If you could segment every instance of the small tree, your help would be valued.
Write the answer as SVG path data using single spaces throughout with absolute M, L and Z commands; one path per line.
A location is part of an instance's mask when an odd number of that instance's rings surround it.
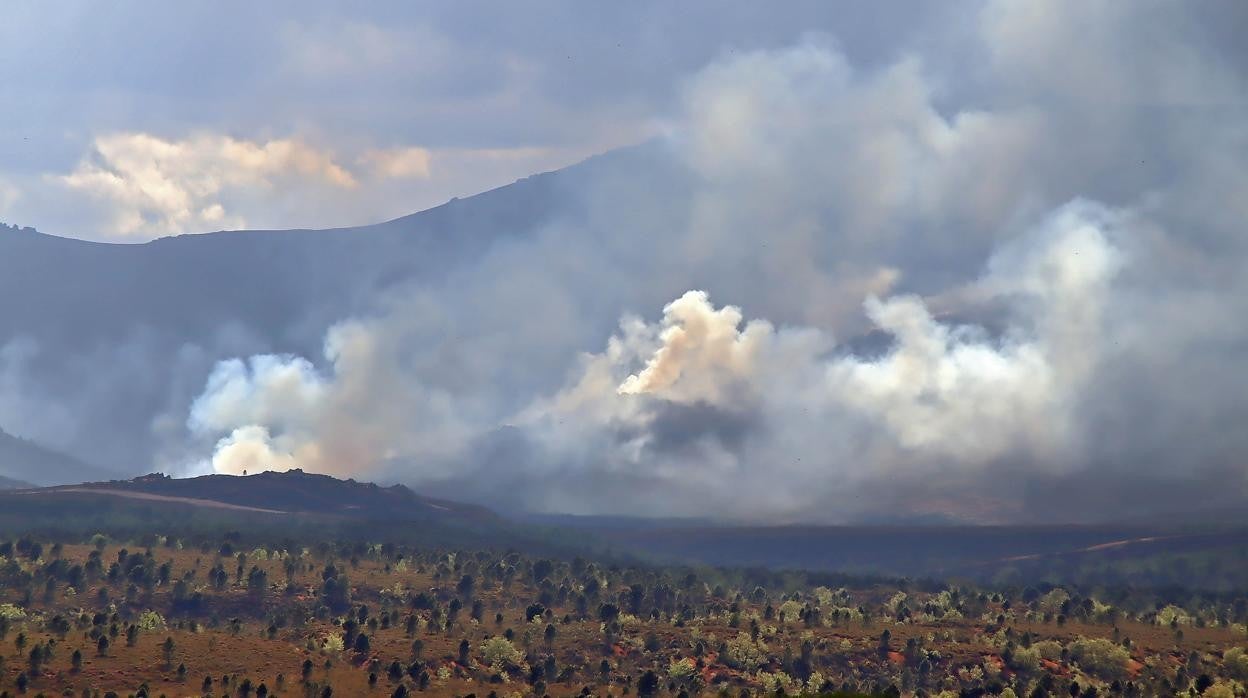
M 658 691 L 659 685 L 659 679 L 656 673 L 652 670 L 647 670 L 638 681 L 637 688 L 639 695 L 644 696 L 652 696 Z
M 109 645 L 109 641 L 107 636 L 101 635 L 97 643 L 97 654 L 102 657 L 107 656 Z
M 253 566 L 250 571 L 247 578 L 247 587 L 248 593 L 254 601 L 259 602 L 263 601 L 264 595 L 268 588 L 267 573 L 257 566 Z
M 28 657 L 28 664 L 30 675 L 37 676 L 41 674 L 43 659 L 43 648 L 41 644 L 36 644 L 31 650 Z
M 457 585 L 457 590 L 460 596 L 465 600 L 471 597 L 475 586 L 475 581 L 472 575 L 464 575 Z

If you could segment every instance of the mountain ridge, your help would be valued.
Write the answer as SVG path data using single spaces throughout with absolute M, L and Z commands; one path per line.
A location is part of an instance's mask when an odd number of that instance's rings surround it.
M 66 484 L 108 477 L 116 474 L 84 462 L 72 456 L 43 446 L 33 441 L 10 434 L 0 428 L 0 487 L 5 487 L 4 479 L 17 483 L 12 488 Z
M 35 487 L 33 484 L 19 480 L 3 476 L 0 476 L 0 490 L 28 489 Z
M 295 469 L 288 471 L 269 471 L 243 476 L 215 474 L 186 478 L 174 478 L 161 473 L 154 473 L 126 480 L 112 480 L 41 488 L 29 494 L 98 494 L 197 505 L 217 503 L 233 509 L 275 514 L 305 514 L 328 515 L 375 520 L 422 520 L 432 518 L 449 518 L 480 522 L 495 522 L 499 517 L 485 507 L 424 496 L 404 485 L 384 486 Z
M 529 239 L 552 225 L 583 229 L 595 195 L 650 183 L 635 183 L 636 158 L 662 159 L 661 149 L 640 146 L 613 151 L 562 169 L 526 177 L 514 183 L 379 223 L 323 229 L 268 229 L 225 231 L 168 236 L 137 244 L 87 241 L 23 229 L 0 229 L 0 370 L 20 375 L 25 388 L 23 411 L 56 415 L 72 404 L 76 425 L 61 449 L 77 458 L 127 469 L 126 476 L 151 470 L 171 440 L 153 428 L 156 421 L 185 414 L 187 403 L 219 360 L 258 354 L 292 354 L 314 359 L 323 355 L 325 331 L 337 322 L 378 312 L 379 305 L 414 288 L 439 288 L 482 258 L 500 241 Z M 604 332 L 613 327 L 618 315 L 611 308 L 603 315 Z

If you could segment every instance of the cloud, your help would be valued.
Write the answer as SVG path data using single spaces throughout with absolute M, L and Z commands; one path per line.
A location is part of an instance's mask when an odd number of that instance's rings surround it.
M 0 215 L 6 215 L 18 201 L 21 193 L 19 189 L 13 184 L 0 177 Z
M 67 188 L 104 202 L 112 212 L 111 232 L 122 236 L 147 235 L 188 230 L 225 227 L 242 228 L 247 222 L 223 207 L 231 195 L 247 189 L 309 184 L 354 189 L 357 180 L 328 154 L 299 141 L 282 139 L 259 143 L 204 133 L 176 142 L 143 133 L 118 133 L 96 137 L 90 156 L 82 160 L 72 173 L 55 178 Z
M 428 178 L 430 174 L 431 153 L 425 148 L 410 147 L 390 150 L 369 150 L 360 157 L 360 164 L 376 176 L 384 178 Z
M 400 144 L 381 147 L 357 144 L 339 154 L 294 137 L 252 141 L 200 131 L 180 139 L 167 139 L 143 133 L 117 133 L 98 137 L 69 173 L 20 178 L 11 184 L 0 179 L 0 214 L 26 200 L 47 211 L 53 229 L 69 228 L 76 236 L 109 240 L 144 241 L 157 236 L 243 228 L 344 227 L 391 219 L 462 196 L 510 183 L 534 173 L 559 169 L 619 143 L 596 144 L 586 148 L 531 147 L 435 148 Z

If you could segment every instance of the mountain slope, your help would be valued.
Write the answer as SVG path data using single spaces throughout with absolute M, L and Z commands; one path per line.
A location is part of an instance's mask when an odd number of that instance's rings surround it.
M 33 484 L 2 476 L 0 476 L 0 490 L 19 489 L 24 489 L 33 487 Z
M 391 541 L 420 546 L 510 548 L 547 552 L 581 549 L 585 535 L 565 540 L 556 534 L 507 521 L 481 507 L 426 497 L 403 486 L 386 487 L 295 470 L 281 473 L 268 472 L 247 476 L 215 475 L 182 479 L 156 474 L 138 478 L 25 490 L 0 490 L 0 538 L 37 531 L 84 535 L 100 532 L 123 539 L 159 533 L 172 536 L 241 535 L 258 542 L 310 537 L 328 544 L 343 540 Z
M 222 505 L 226 508 L 263 513 L 284 514 L 300 513 L 377 520 L 421 521 L 434 519 L 493 523 L 499 518 L 485 508 L 422 496 L 402 485 L 387 487 L 296 470 L 284 472 L 265 472 L 247 476 L 211 475 L 180 479 L 157 473 L 132 479 L 39 489 L 33 496 L 54 496 L 60 494 L 95 494 L 200 506 Z
M 71 456 L 48 449 L 35 443 L 9 434 L 0 429 L 0 488 L 5 487 L 3 480 L 16 481 L 18 486 L 27 486 L 31 483 L 42 486 L 57 485 L 107 479 L 116 475 L 102 469 L 85 463 Z
M 505 186 L 382 223 L 334 229 L 245 230 L 165 237 L 142 244 L 98 243 L 0 227 L 0 347 L 15 337 L 34 337 L 45 350 L 61 341 L 93 342 L 123 338 L 136 327 L 176 331 L 185 338 L 202 342 L 227 322 L 258 332 L 278 327 L 271 339 L 282 339 L 281 328 L 304 316 L 337 318 L 377 291 L 416 279 L 425 284 L 446 277 L 460 264 L 476 261 L 489 246 L 500 239 L 525 237 L 556 221 L 580 221 L 589 203 L 585 201 L 591 182 L 615 178 L 618 170 L 638 170 L 636 159 L 656 160 L 656 151 L 645 146 L 614 151 L 562 170 L 534 175 Z M 319 331 L 310 337 L 319 344 Z
M 106 244 L 51 236 L 24 229 L 0 228 L 0 374 L 20 375 L 26 388 L 19 406 L 35 426 L 39 414 L 59 415 L 71 408 L 77 426 L 65 450 L 75 456 L 113 467 L 150 469 L 160 447 L 153 428 L 154 420 L 184 418 L 187 405 L 218 360 L 261 353 L 291 353 L 315 359 L 322 355 L 325 330 L 336 322 L 373 313 L 392 291 L 453 286 L 457 273 L 481 260 L 498 241 L 529 239 L 553 224 L 581 230 L 592 193 L 614 187 L 622 172 L 644 171 L 628 162 L 655 157 L 653 150 L 642 148 L 614 152 L 559 171 L 531 176 L 506 186 L 383 223 L 327 230 L 253 230 L 177 236 L 139 244 Z M 612 312 L 603 315 L 609 329 L 618 317 Z

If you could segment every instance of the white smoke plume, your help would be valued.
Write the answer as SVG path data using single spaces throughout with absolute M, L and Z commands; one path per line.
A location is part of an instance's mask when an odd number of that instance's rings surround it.
M 549 470 L 579 470 L 566 489 L 558 478 L 542 484 L 541 508 L 577 500 L 610 511 L 610 499 L 595 500 L 580 484 L 583 477 L 623 475 L 658 485 L 655 514 L 670 505 L 664 496 L 773 517 L 847 497 L 857 483 L 898 471 L 907 477 L 946 470 L 976 471 L 1006 458 L 1027 457 L 1039 467 L 1061 470 L 1081 437 L 1074 413 L 1099 359 L 1098 347 L 1106 330 L 1101 314 L 1122 256 L 1110 239 L 1119 234 L 1117 214 L 1077 201 L 992 257 L 986 274 L 965 291 L 985 302 L 1005 303 L 1004 329 L 940 322 L 917 296 L 867 297 L 866 315 L 893 343 L 881 356 L 840 355 L 830 334 L 814 327 L 776 327 L 762 319 L 745 322 L 738 307 L 715 308 L 705 292 L 691 290 L 666 306 L 659 324 L 627 318 L 605 352 L 589 356 L 577 381 L 551 397 L 540 397 L 514 417 L 466 423 L 452 396 L 436 394 L 405 373 L 395 351 L 410 340 L 394 317 L 347 323 L 330 331 L 324 355 L 331 368 L 325 375 L 299 357 L 260 356 L 220 363 L 191 411 L 190 427 L 200 435 L 223 433 L 211 463 L 219 473 L 300 467 L 342 475 L 383 476 L 397 461 L 417 465 L 408 476 L 437 480 L 472 468 L 474 439 L 506 426 L 520 431 Z M 767 486 L 778 474 L 788 486 L 782 490 Z
M 848 505 L 857 485 L 869 479 L 897 476 L 907 479 L 956 471 L 973 473 L 1007 459 L 1027 458 L 1038 469 L 1065 470 L 1083 436 L 1077 414 L 1108 329 L 1101 316 L 1122 256 L 1111 240 L 1120 233 L 1116 214 L 1082 201 L 1063 208 L 1026 237 L 1009 245 L 990 261 L 987 273 L 969 289 L 982 300 L 1005 303 L 1004 327 L 994 332 L 980 326 L 941 322 L 917 296 L 868 297 L 865 314 L 892 344 L 874 358 L 839 352 L 831 335 L 811 327 L 776 327 L 761 319 L 742 324 L 742 310 L 732 306 L 715 308 L 705 292 L 691 291 L 666 306 L 660 324 L 627 319 L 604 353 L 590 357 L 580 378 L 565 391 L 530 408 L 521 423 L 546 445 L 545 458 L 587 461 L 580 466 L 643 475 L 677 500 L 713 499 L 713 505 L 772 517 L 833 502 Z M 586 440 L 602 448 L 593 455 L 576 452 Z
M 947 36 L 975 53 L 975 71 L 957 74 L 941 54 L 917 51 L 883 67 L 858 68 L 817 37 L 786 49 L 733 53 L 688 80 L 666 137 L 641 157 L 576 189 L 577 213 L 556 217 L 532 235 L 498 238 L 477 258 L 432 280 L 411 280 L 328 332 L 322 361 L 275 354 L 219 363 L 190 413 L 189 430 L 220 472 L 291 467 L 410 483 L 441 494 L 515 508 L 603 513 L 699 514 L 731 518 L 841 521 L 889 509 L 988 520 L 1075 520 L 1120 514 L 1173 495 L 1240 496 L 1248 483 L 1242 455 L 1248 448 L 1237 418 L 1245 406 L 1248 291 L 1243 201 L 1248 143 L 1244 81 L 1227 50 L 1203 49 L 1190 38 L 1200 31 L 1170 5 L 1062 5 L 1063 22 L 1036 21 L 1025 5 L 988 2 L 971 32 Z M 1146 52 L 1122 28 L 1174 27 Z M 1047 58 L 1072 50 L 1086 70 L 1057 70 Z M 1119 510 L 1081 492 L 1122 491 Z
M 210 376 L 205 391 L 193 403 L 188 425 L 195 435 L 227 434 L 217 442 L 211 463 L 214 471 L 235 474 L 300 467 L 341 476 L 376 472 L 394 457 L 444 458 L 458 452 L 461 435 L 450 399 L 436 390 L 421 390 L 411 377 L 402 373 L 392 335 L 378 329 L 375 323 L 351 322 L 332 327 L 325 341 L 324 356 L 331 368 L 324 375 L 303 357 L 258 355 L 247 361 L 232 360 L 219 363 Z

